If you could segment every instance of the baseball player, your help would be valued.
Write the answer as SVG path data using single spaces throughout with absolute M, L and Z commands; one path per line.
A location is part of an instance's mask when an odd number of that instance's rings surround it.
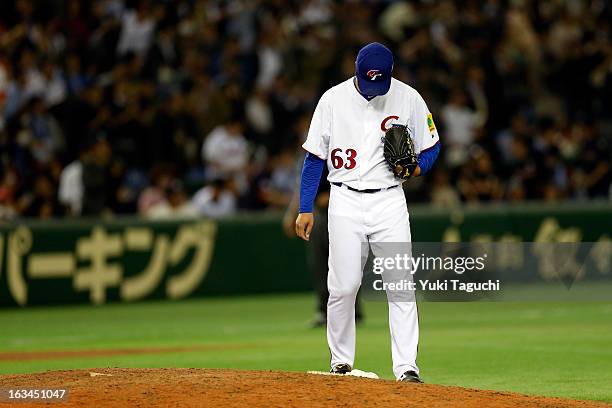
M 402 183 L 410 177 L 422 176 L 430 170 L 438 155 L 440 147 L 439 138 L 432 116 L 420 94 L 410 86 L 392 77 L 393 56 L 390 50 L 380 43 L 371 43 L 362 48 L 357 55 L 355 76 L 327 90 L 320 99 L 313 115 L 304 148 L 306 152 L 301 178 L 299 214 L 296 221 L 296 234 L 308 242 L 314 223 L 313 204 L 325 163 L 329 172 L 327 179 L 331 185 L 328 221 L 329 245 L 328 271 L 327 338 L 331 356 L 331 373 L 342 374 L 350 372 L 354 365 L 356 336 L 355 321 L 355 300 L 362 278 L 361 243 L 411 242 L 409 219 Z M 389 297 L 389 318 L 393 366 L 393 371 L 398 381 L 421 382 L 416 362 L 419 332 L 416 302 L 396 302 Z

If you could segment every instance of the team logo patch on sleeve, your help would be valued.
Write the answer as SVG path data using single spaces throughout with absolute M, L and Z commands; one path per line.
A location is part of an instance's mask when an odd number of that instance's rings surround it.
M 428 127 L 430 132 L 433 132 L 435 130 L 435 126 L 432 115 L 433 114 L 429 113 L 427 115 L 427 121 Z

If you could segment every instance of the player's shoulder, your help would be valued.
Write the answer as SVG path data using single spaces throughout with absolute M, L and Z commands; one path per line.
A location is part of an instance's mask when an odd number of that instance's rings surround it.
M 331 87 L 325 91 L 321 97 L 321 101 L 333 101 L 334 99 L 341 98 L 349 91 L 352 85 L 353 77 L 343 81 Z
M 408 98 L 417 99 L 422 98 L 420 94 L 416 89 L 409 85 L 395 78 L 392 78 L 391 87 L 396 94 L 403 98 Z

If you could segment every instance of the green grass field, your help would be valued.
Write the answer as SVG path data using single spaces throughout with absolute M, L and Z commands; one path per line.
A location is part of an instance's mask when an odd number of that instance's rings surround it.
M 195 351 L 16 361 L 0 358 L 0 373 L 5 374 L 61 369 L 101 367 L 202 367 L 304 371 L 327 369 L 328 355 L 324 330 L 309 328 L 314 302 L 312 295 L 281 295 L 228 298 L 199 299 L 176 302 L 156 302 L 108 305 L 103 307 L 81 306 L 0 310 L 0 351 L 3 355 L 12 352 L 211 345 L 210 349 Z M 612 401 L 612 303 L 510 303 L 441 303 L 423 302 L 419 305 L 421 328 L 419 362 L 425 382 L 510 391 L 538 395 Z M 383 377 L 392 378 L 386 303 L 365 302 L 366 322 L 358 328 L 357 368 L 376 372 Z

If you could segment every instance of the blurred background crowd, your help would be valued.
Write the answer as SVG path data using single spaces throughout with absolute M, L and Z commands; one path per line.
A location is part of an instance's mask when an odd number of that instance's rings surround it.
M 324 90 L 353 75 L 356 50 L 369 41 L 381 41 L 395 52 L 394 76 L 418 89 L 428 103 L 441 136 L 442 152 L 430 176 L 405 183 L 409 202 L 430 202 L 445 207 L 477 202 L 611 198 L 612 116 L 612 11 L 609 1 L 569 0 L 401 1 L 165 0 L 20 0 L 0 2 L 0 218 L 139 214 L 155 218 L 197 214 L 219 217 L 243 210 L 284 209 L 294 191 L 303 155 L 300 149 L 315 104 Z

